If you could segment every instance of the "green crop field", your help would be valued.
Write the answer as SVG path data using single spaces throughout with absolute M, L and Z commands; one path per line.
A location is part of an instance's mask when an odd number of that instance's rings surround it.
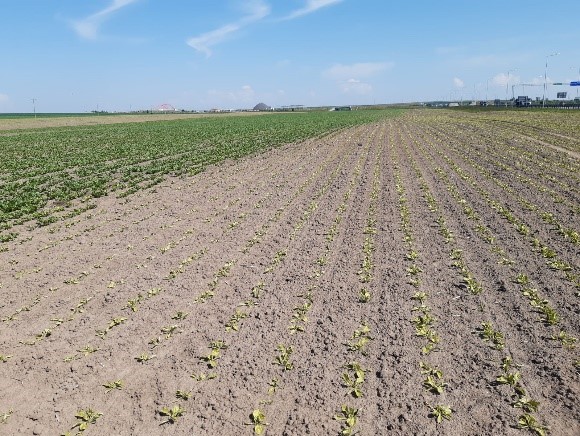
M 0 148 L 3 157 L 0 163 L 0 229 L 7 230 L 14 225 L 34 220 L 41 226 L 59 220 L 57 213 L 75 199 L 86 203 L 90 198 L 103 196 L 112 191 L 123 197 L 143 188 L 156 185 L 167 175 L 196 174 L 208 166 L 226 159 L 234 159 L 269 148 L 323 134 L 339 129 L 365 123 L 398 113 L 397 111 L 357 111 L 344 113 L 326 112 L 279 114 L 246 117 L 226 116 L 141 123 L 3 131 L 0 135 Z M 75 209 L 78 213 L 91 205 L 85 205 Z

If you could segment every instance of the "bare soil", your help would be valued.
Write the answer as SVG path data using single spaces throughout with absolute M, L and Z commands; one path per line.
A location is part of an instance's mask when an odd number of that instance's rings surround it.
M 0 131 L 7 130 L 35 129 L 40 128 L 61 127 L 84 126 L 110 124 L 133 123 L 173 120 L 192 118 L 224 116 L 219 113 L 198 114 L 182 113 L 155 113 L 151 114 L 130 114 L 108 115 L 94 115 L 80 116 L 60 117 L 14 118 L 0 119 Z M 264 113 L 258 112 L 238 112 L 236 113 L 228 113 L 227 116 L 246 116 L 259 115 Z
M 534 205 L 553 214 L 567 228 L 580 228 L 579 216 L 567 206 L 578 202 L 578 192 L 561 186 L 575 186 L 574 177 L 559 166 L 550 166 L 553 150 L 542 150 L 543 171 L 560 180 L 536 179 L 567 197 L 562 204 L 498 166 L 514 163 L 502 146 L 510 142 L 491 126 L 485 133 L 497 137 L 497 145 L 486 139 L 483 131 L 471 131 L 431 116 L 413 114 L 274 149 L 258 156 L 216 166 L 196 176 L 170 179 L 155 188 L 121 200 L 112 196 L 97 199 L 97 208 L 74 218 L 39 228 L 18 228 L 19 236 L 0 256 L 0 355 L 11 357 L 0 363 L 0 415 L 12 411 L 0 426 L 0 434 L 52 435 L 78 431 L 76 413 L 89 408 L 103 414 L 82 434 L 117 435 L 253 435 L 250 415 L 255 408 L 265 412 L 267 435 L 338 435 L 345 422 L 334 419 L 343 404 L 359 409 L 355 430 L 361 434 L 428 435 L 517 435 L 522 408 L 515 408 L 513 388 L 497 383 L 503 357 L 511 357 L 527 395 L 541 403 L 534 417 L 554 435 L 580 434 L 578 351 L 563 347 L 551 337 L 561 330 L 576 338 L 580 333 L 578 288 L 560 271 L 550 269 L 521 234 L 489 205 L 478 186 L 525 221 L 535 236 L 545 242 L 578 273 L 578 248 L 509 193 L 468 163 L 465 153 L 484 152 L 478 162 Z M 467 291 L 423 194 L 426 185 L 432 193 L 470 270 L 484 288 L 477 296 Z M 512 264 L 501 264 L 440 177 L 441 169 L 472 206 Z M 425 339 L 417 336 L 413 322 L 419 302 L 410 298 L 418 291 L 425 292 L 440 340 L 433 352 L 424 355 Z M 559 315 L 558 325 L 545 325 L 513 279 L 523 272 Z M 397 174 L 404 189 L 418 258 L 410 263 L 402 229 Z M 342 376 L 353 361 L 366 370 L 361 399 L 351 396 Z M 438 395 L 424 389 L 420 361 L 442 371 L 446 389 Z M 506 337 L 502 351 L 481 339 L 480 326 L 488 321 Z M 361 323 L 368 324 L 370 339 L 363 353 L 347 349 Z M 370 281 L 361 282 L 366 239 L 372 241 Z M 451 420 L 438 423 L 429 413 L 435 404 L 452 407 Z M 290 370 L 277 365 L 278 346 L 292 347 Z M 213 369 L 206 360 L 213 341 L 226 342 Z M 179 405 L 185 413 L 168 424 L 159 410 Z M 408 269 L 413 263 L 421 268 L 421 285 L 411 286 Z M 296 321 L 297 309 L 310 301 L 305 321 Z M 461 166 L 476 184 L 458 176 L 450 162 Z M 109 390 L 102 385 L 121 380 L 122 388 Z M 370 302 L 359 301 L 363 287 L 371 294 Z M 537 143 L 531 140 L 517 146 L 532 151 Z M 237 331 L 225 328 L 238 313 Z M 188 400 L 175 397 L 178 390 L 191 393 Z M 291 332 L 292 325 L 304 326 L 304 331 Z M 374 231 L 369 231 L 369 217 L 375 220 Z M 137 361 L 145 353 L 151 360 Z

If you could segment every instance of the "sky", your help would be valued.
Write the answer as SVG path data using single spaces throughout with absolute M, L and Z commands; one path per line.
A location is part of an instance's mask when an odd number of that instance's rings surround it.
M 580 19 L 577 0 L 560 0 L 556 3 L 534 0 L 195 0 L 0 0 L 0 113 L 25 112 L 71 112 L 148 110 L 166 104 L 184 110 L 245 109 L 262 102 L 274 107 L 294 105 L 317 106 L 379 104 L 439 100 L 502 98 L 521 95 L 543 96 L 545 73 L 549 98 L 554 98 L 556 91 L 566 91 L 575 98 L 580 87 L 558 86 L 550 83 L 580 80 Z

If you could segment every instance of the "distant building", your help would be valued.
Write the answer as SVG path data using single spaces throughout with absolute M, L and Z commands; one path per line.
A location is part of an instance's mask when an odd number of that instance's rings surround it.
M 255 111 L 272 111 L 272 108 L 264 103 L 260 103 L 253 107 L 254 112 Z
M 515 101 L 516 106 L 519 107 L 531 106 L 532 104 L 532 99 L 527 96 L 518 96 L 516 100 Z
M 352 107 L 350 106 L 337 106 L 339 107 L 335 107 L 331 110 L 336 111 L 351 111 L 352 109 Z

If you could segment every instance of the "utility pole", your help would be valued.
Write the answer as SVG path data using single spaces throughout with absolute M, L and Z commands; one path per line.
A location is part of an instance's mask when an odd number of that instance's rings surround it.
M 36 98 L 32 98 L 33 108 L 34 117 L 36 120 L 36 113 L 35 104 L 37 100 Z
M 545 66 L 544 81 L 544 89 L 542 106 L 545 107 L 545 102 L 547 90 L 547 76 L 548 62 L 548 58 L 554 56 L 556 56 L 560 54 L 559 52 L 555 52 L 546 56 Z

